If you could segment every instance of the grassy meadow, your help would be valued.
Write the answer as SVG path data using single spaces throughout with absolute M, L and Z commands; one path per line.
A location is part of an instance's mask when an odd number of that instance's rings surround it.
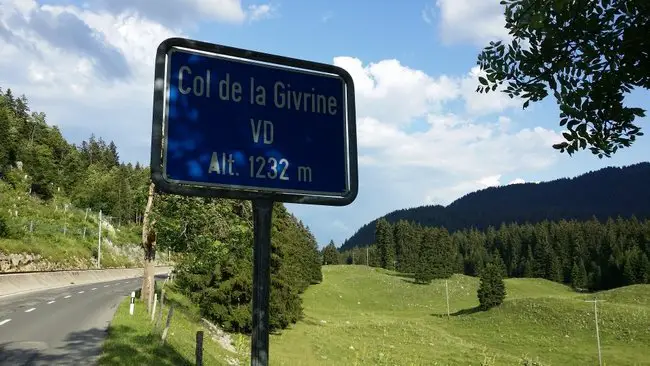
M 576 293 L 566 286 L 540 279 L 506 279 L 507 299 L 501 307 L 485 312 L 476 312 L 478 279 L 455 274 L 448 282 L 450 316 L 447 317 L 445 281 L 435 281 L 430 285 L 418 285 L 406 276 L 364 266 L 324 266 L 324 283 L 312 287 L 303 295 L 306 318 L 292 329 L 271 339 L 271 357 L 276 365 L 308 364 L 440 365 L 521 364 L 523 359 L 535 360 L 545 365 L 580 365 L 597 363 L 593 303 L 584 302 L 595 296 Z M 597 298 L 607 300 L 599 304 L 599 320 L 603 359 L 607 365 L 635 365 L 650 364 L 650 286 L 638 285 L 599 293 Z
M 416 285 L 408 276 L 364 266 L 341 266 L 323 266 L 324 282 L 313 286 L 303 294 L 305 319 L 279 334 L 272 335 L 270 342 L 270 364 L 278 365 L 523 365 L 525 360 L 536 361 L 538 365 L 597 365 L 597 356 L 593 304 L 585 301 L 596 297 L 607 301 L 599 303 L 598 311 L 603 359 L 605 365 L 650 365 L 650 285 L 636 285 L 589 295 L 576 293 L 566 286 L 540 279 L 506 279 L 507 296 L 504 305 L 486 312 L 476 312 L 478 279 L 455 274 L 448 282 L 450 317 L 447 313 L 444 279 L 428 285 Z M 239 355 L 229 357 L 248 365 L 249 340 L 235 336 Z M 208 350 L 221 347 L 215 342 L 205 342 L 206 352 L 223 354 L 224 350 Z M 194 348 L 185 345 L 178 353 L 191 360 Z M 118 310 L 118 319 L 120 312 L 128 311 L 128 305 Z

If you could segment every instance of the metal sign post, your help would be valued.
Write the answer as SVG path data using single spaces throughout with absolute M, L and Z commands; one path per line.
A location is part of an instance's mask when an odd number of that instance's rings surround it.
M 252 201 L 254 221 L 254 249 L 252 366 L 268 365 L 271 230 L 273 203 L 278 202 L 336 206 L 344 206 L 354 202 L 358 192 L 357 154 L 354 91 L 353 79 L 344 69 L 335 66 L 180 38 L 171 38 L 162 42 L 157 49 L 155 68 L 151 153 L 151 178 L 159 192 L 189 196 L 217 197 Z
M 254 253 L 253 276 L 253 329 L 251 343 L 251 365 L 256 366 L 268 365 L 269 337 L 269 315 L 268 311 L 269 307 L 270 291 L 270 267 L 271 233 L 273 202 L 266 200 L 254 200 L 253 205 L 254 231 Z

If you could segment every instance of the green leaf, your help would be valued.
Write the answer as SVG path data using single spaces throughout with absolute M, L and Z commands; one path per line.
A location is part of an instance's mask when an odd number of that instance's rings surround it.
M 481 76 L 479 76 L 479 81 L 482 85 L 486 85 L 487 87 L 488 83 L 487 79 Z

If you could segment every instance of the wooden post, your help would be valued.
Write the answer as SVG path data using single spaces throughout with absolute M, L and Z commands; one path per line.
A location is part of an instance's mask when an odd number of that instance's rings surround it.
M 173 303 L 170 307 L 166 322 L 166 325 L 163 331 L 161 339 L 162 339 L 162 344 L 164 344 L 167 336 L 171 321 L 171 320 L 173 313 L 174 308 Z
M 160 323 L 161 325 L 162 315 L 164 304 L 165 291 L 164 287 L 161 291 L 160 304 L 160 309 L 158 315 L 158 317 L 154 326 L 157 328 Z
M 196 366 L 202 366 L 203 364 L 203 331 L 197 331 L 196 334 L 196 348 L 195 352 L 196 358 Z

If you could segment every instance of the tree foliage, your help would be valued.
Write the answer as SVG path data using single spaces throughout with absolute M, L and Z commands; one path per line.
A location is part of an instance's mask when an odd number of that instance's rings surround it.
M 501 271 L 496 263 L 488 263 L 481 273 L 479 286 L 477 292 L 477 296 L 479 300 L 479 308 L 482 310 L 487 310 L 502 304 L 506 295 L 505 285 L 502 276 Z
M 650 162 L 646 162 L 623 167 L 609 167 L 570 178 L 563 178 L 547 182 L 518 184 L 483 189 L 463 196 L 445 207 L 437 205 L 428 205 L 406 209 L 396 210 L 382 217 L 394 225 L 401 220 L 431 227 L 445 227 L 451 232 L 474 228 L 487 231 L 490 226 L 498 227 L 503 223 L 535 224 L 546 220 L 551 221 L 571 220 L 588 221 L 594 216 L 604 223 L 610 217 L 620 217 L 629 218 L 633 215 L 640 219 L 650 218 L 650 191 L 647 187 L 650 176 Z M 340 250 L 345 251 L 357 246 L 361 248 L 376 242 L 375 234 L 377 219 L 362 227 L 341 245 Z M 594 197 L 616 197 L 616 199 L 594 199 Z
M 379 250 L 380 262 L 381 267 L 387 269 L 395 269 L 395 245 L 393 229 L 391 224 L 385 219 L 377 220 L 375 236 L 378 250 Z
M 158 197 L 155 213 L 158 244 L 161 248 L 169 248 L 179 254 L 177 287 L 200 307 L 203 315 L 220 324 L 227 330 L 248 333 L 252 328 L 252 209 L 250 202 L 219 199 L 196 198 L 167 195 Z M 316 242 L 312 234 L 280 204 L 275 204 L 273 211 L 273 220 L 271 242 L 271 272 L 270 327 L 275 330 L 281 329 L 301 318 L 302 312 L 300 294 L 310 285 L 322 281 L 321 265 Z
M 408 273 L 414 273 L 417 282 L 427 283 L 436 278 L 445 278 L 454 272 L 478 277 L 488 263 L 492 263 L 503 278 L 542 278 L 556 282 L 570 284 L 577 289 L 600 290 L 635 284 L 650 283 L 650 220 L 640 221 L 635 218 L 625 219 L 619 217 L 602 223 L 594 218 L 586 221 L 562 220 L 555 222 L 545 221 L 535 224 L 501 224 L 498 229 L 491 227 L 484 231 L 473 228 L 449 233 L 444 227 L 422 227 L 416 223 L 405 221 L 401 224 L 409 227 L 396 231 L 395 242 L 410 243 L 401 250 L 402 258 L 415 258 Z M 379 266 L 378 256 L 373 259 L 376 247 L 371 245 L 368 249 L 371 266 Z M 349 251 L 342 251 L 343 256 L 349 256 Z M 361 253 L 366 248 L 360 248 Z
M 634 119 L 645 116 L 645 109 L 625 105 L 625 95 L 635 88 L 650 89 L 650 3 L 646 0 L 584 0 L 580 1 L 560 0 L 504 0 L 500 3 L 505 6 L 506 27 L 512 39 L 507 43 L 500 41 L 492 42 L 479 54 L 477 63 L 487 74 L 479 79 L 478 93 L 494 91 L 504 83 L 508 85 L 503 91 L 511 97 L 522 97 L 524 109 L 531 103 L 542 100 L 552 93 L 560 109 L 560 125 L 569 131 L 563 133 L 565 141 L 552 146 L 556 149 L 569 154 L 587 148 L 600 157 L 609 157 L 619 149 L 630 146 L 642 132 Z
M 340 263 L 339 260 L 340 260 L 338 251 L 337 250 L 336 246 L 333 241 L 329 241 L 331 242 L 323 249 L 323 264 L 328 265 L 335 265 Z
M 102 210 L 105 215 L 113 217 L 116 223 L 140 222 L 146 201 L 149 176 L 149 170 L 140 166 L 120 162 L 116 144 L 91 135 L 89 139 L 77 145 L 68 143 L 56 126 L 49 126 L 44 112 L 31 112 L 27 98 L 23 95 L 15 98 L 10 88 L 3 92 L 0 88 L 0 160 L 0 176 L 17 188 L 23 189 L 22 184 L 29 181 L 27 190 L 33 194 L 47 200 L 52 199 L 57 194 L 68 196 L 75 206 L 96 211 Z M 22 172 L 18 173 L 18 162 L 22 163 Z M 13 175 L 21 179 L 9 178 Z

